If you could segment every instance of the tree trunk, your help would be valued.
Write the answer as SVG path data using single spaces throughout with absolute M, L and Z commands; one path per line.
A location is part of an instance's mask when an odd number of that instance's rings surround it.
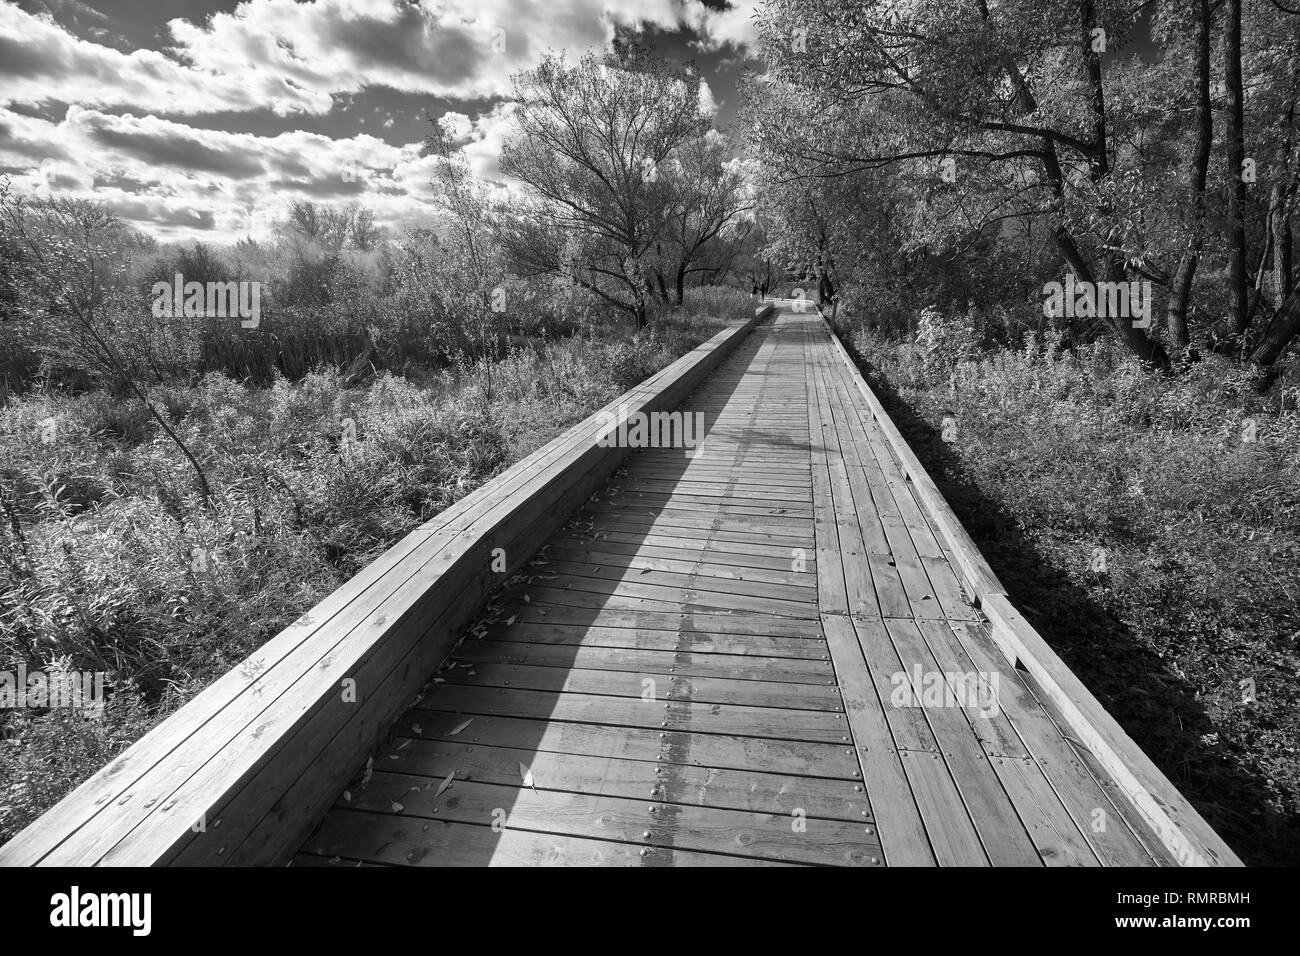
M 1276 361 L 1300 330 L 1300 289 L 1292 289 L 1273 318 L 1251 356 L 1252 362 L 1262 367 L 1269 367 Z
M 1250 319 L 1247 287 L 1245 213 L 1246 201 L 1246 184 L 1243 178 L 1244 150 L 1244 114 L 1241 63 L 1242 26 L 1241 22 L 1242 0 L 1226 0 L 1227 17 L 1225 37 L 1225 82 L 1227 98 L 1227 165 L 1231 183 L 1228 199 L 1228 309 L 1234 331 L 1239 334 L 1248 328 Z
M 1191 342 L 1187 322 L 1187 310 L 1202 243 L 1205 214 L 1205 195 L 1208 167 L 1212 143 L 1212 120 L 1210 90 L 1210 38 L 1212 14 L 1208 0 L 1198 0 L 1197 47 L 1197 108 L 1196 121 L 1197 137 L 1191 173 L 1194 214 L 1194 230 L 1190 249 L 1184 253 L 1171 282 L 1166 318 L 1171 344 L 1176 348 L 1184 348 Z
M 669 303 L 669 296 L 664 278 L 662 272 L 656 270 L 656 280 L 658 288 L 657 291 L 664 303 Z
M 676 297 L 676 304 L 679 306 L 683 305 L 684 299 L 684 292 L 686 269 L 686 263 L 680 263 L 676 271 L 675 281 Z
M 1287 191 L 1279 184 L 1275 184 L 1270 199 L 1270 223 L 1273 249 L 1272 290 L 1276 304 L 1285 301 L 1292 291 L 1292 240 L 1285 195 Z

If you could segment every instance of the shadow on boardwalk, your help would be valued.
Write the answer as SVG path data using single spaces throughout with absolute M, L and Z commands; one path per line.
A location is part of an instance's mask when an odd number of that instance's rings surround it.
M 1174 671 L 1132 632 L 1053 565 L 1051 558 L 1024 534 L 999 502 L 982 492 L 966 471 L 959 456 L 941 440 L 940 432 L 916 413 L 845 337 L 842 341 L 903 434 L 989 562 L 1015 604 L 1112 715 L 1248 865 L 1295 865 L 1300 859 L 1300 826 L 1293 815 L 1282 814 L 1267 800 L 1267 782 L 1221 742 L 1218 728 L 1197 699 L 1195 685 Z

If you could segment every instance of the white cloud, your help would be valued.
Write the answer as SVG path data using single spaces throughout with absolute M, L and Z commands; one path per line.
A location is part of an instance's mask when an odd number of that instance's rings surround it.
M 250 110 L 259 108 L 259 98 L 268 92 L 253 84 L 244 84 L 237 75 L 204 72 L 186 66 L 156 51 L 138 50 L 128 54 L 100 45 L 77 39 L 47 19 L 30 15 L 8 3 L 0 6 L 0 103 L 34 103 L 57 100 L 91 106 L 129 105 L 152 110 L 176 110 L 195 114 L 220 110 Z
M 73 37 L 47 18 L 31 15 L 9 4 L 0 8 L 0 103 L 36 103 L 54 99 L 89 106 L 114 106 L 183 114 L 270 109 L 280 114 L 330 112 L 335 94 L 351 94 L 373 86 L 455 98 L 498 98 L 510 95 L 510 74 L 531 65 L 546 49 L 577 52 L 605 44 L 613 37 L 615 24 L 673 29 L 690 25 L 706 31 L 710 47 L 744 36 L 752 3 L 724 12 L 710 11 L 694 0 L 450 0 L 434 7 L 390 0 L 247 0 L 228 13 L 217 13 L 202 24 L 175 18 L 166 24 L 172 42 L 164 52 L 142 50 L 126 53 Z
M 375 86 L 411 93 L 494 102 L 484 113 L 451 116 L 473 172 L 503 187 L 498 161 L 512 115 L 510 74 L 531 66 L 548 50 L 574 55 L 609 42 L 617 24 L 697 28 L 705 48 L 748 41 L 753 2 L 719 13 L 693 0 L 449 0 L 437 6 L 387 0 L 247 0 L 200 23 L 172 19 L 166 27 L 171 44 L 164 50 L 127 52 L 76 38 L 45 16 L 0 1 L 0 165 L 18 170 L 12 179 L 19 190 L 53 189 L 109 202 L 129 222 L 162 238 L 225 241 L 249 231 L 264 238 L 272 220 L 296 197 L 328 202 L 358 199 L 374 210 L 380 222 L 394 228 L 426 221 L 433 159 L 419 157 L 419 143 L 394 146 L 364 132 L 344 139 L 296 130 L 272 136 L 196 128 L 158 116 L 271 110 L 279 114 L 328 114 L 343 99 Z M 3 107 L 53 101 L 71 103 L 62 120 L 37 119 Z M 713 92 L 702 83 L 700 105 L 711 113 L 717 108 Z M 394 118 L 380 112 L 374 119 L 388 129 Z
M 24 170 L 12 178 L 19 191 L 81 196 L 110 204 L 125 221 L 162 239 L 203 239 L 224 243 L 251 231 L 257 239 L 267 237 L 271 220 L 280 215 L 293 199 L 306 198 L 324 202 L 360 201 L 372 209 L 380 223 L 395 228 L 422 220 L 429 212 L 429 161 L 418 158 L 419 143 L 397 147 L 364 133 L 340 140 L 301 130 L 271 136 L 197 129 L 153 116 L 113 115 L 72 106 L 63 120 L 56 122 L 25 116 L 0 107 L 0 127 L 9 132 L 0 139 L 0 164 Z

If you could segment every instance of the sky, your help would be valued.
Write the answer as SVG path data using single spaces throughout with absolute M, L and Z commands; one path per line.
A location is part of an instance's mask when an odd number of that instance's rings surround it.
M 661 54 L 696 64 L 705 83 L 704 99 L 723 128 L 736 116 L 736 81 L 752 47 L 755 0 L 251 0 L 0 0 L 0 170 L 19 192 L 82 196 L 108 204 L 126 223 L 164 241 L 228 243 L 247 235 L 263 240 L 291 201 L 362 202 L 394 233 L 430 222 L 431 160 L 418 157 L 427 111 L 452 122 L 474 171 L 498 183 L 497 159 L 510 122 L 510 77 L 551 51 L 575 58 L 619 35 L 652 42 Z

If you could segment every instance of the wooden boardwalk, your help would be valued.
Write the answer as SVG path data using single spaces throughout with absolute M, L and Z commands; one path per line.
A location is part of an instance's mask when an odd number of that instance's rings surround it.
M 1164 865 L 1172 857 L 1092 754 L 1079 744 L 1055 702 L 994 641 L 989 622 L 962 592 L 963 568 L 885 436 L 820 316 L 786 308 L 754 330 L 681 407 L 705 415 L 708 436 L 701 449 L 640 448 L 494 598 L 358 778 L 346 786 L 292 861 L 296 866 L 545 864 L 612 865 Z

